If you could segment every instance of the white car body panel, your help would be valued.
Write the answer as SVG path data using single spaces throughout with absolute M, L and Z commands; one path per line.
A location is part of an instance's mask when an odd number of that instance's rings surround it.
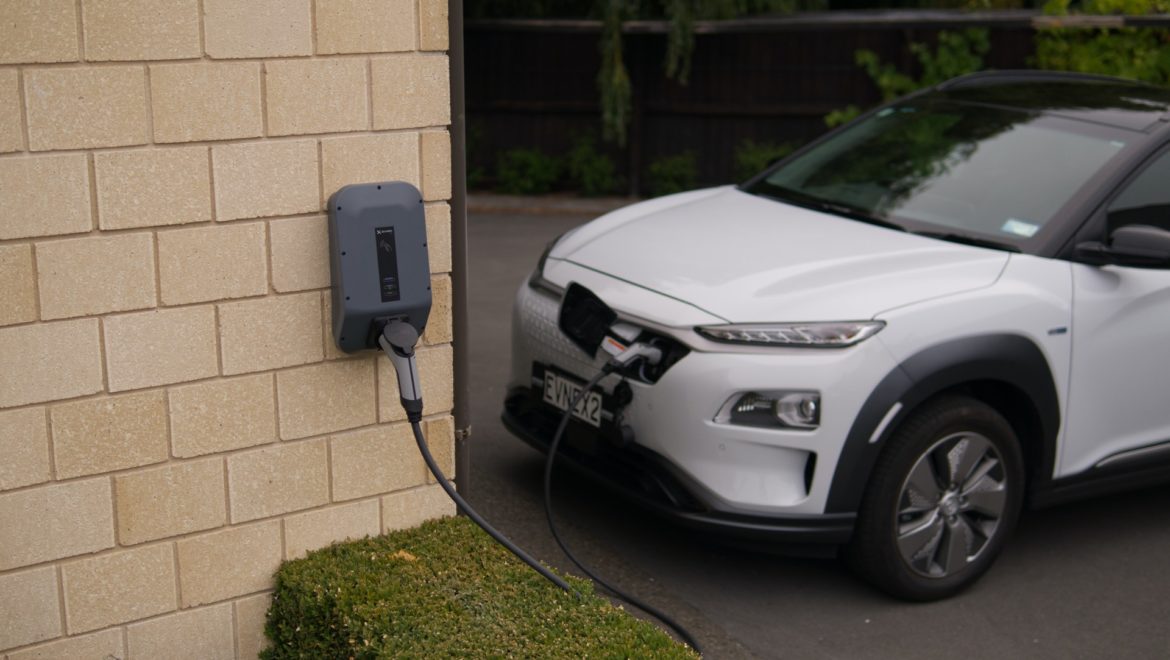
M 643 201 L 614 210 L 570 231 L 561 238 L 549 253 L 552 258 L 563 259 L 566 255 L 593 240 L 625 224 L 650 214 L 659 212 L 731 190 L 733 186 L 717 187 L 684 192 Z
M 1002 251 L 977 249 L 895 231 L 762 198 L 733 189 L 725 190 L 636 216 L 630 214 L 601 234 L 590 229 L 588 237 L 575 233 L 549 256 L 565 259 L 693 305 L 735 323 L 869 319 L 882 310 L 987 286 L 998 276 L 1008 256 Z M 644 258 L 647 249 L 656 249 L 653 259 Z
M 929 346 L 951 340 L 982 335 L 1006 334 L 1023 336 L 1040 348 L 1048 363 L 1061 411 L 1067 410 L 1067 385 L 1069 380 L 1072 338 L 1070 327 L 1072 323 L 1072 281 L 1069 263 L 1013 253 L 997 282 L 983 289 L 888 311 L 878 316 L 888 325 L 875 339 L 888 347 L 895 362 L 900 363 Z M 1061 445 L 1058 434 L 1057 447 Z
M 567 261 L 558 261 L 551 258 L 546 262 L 545 279 L 556 286 L 567 287 L 569 283 L 576 282 L 588 288 L 613 308 L 635 315 L 641 319 L 665 326 L 689 328 L 698 325 L 728 322 L 723 319 L 693 305 L 629 283 Z
M 1072 270 L 1076 294 L 1073 340 L 1076 347 L 1070 391 L 1071 395 L 1066 417 L 1068 430 L 1060 463 L 1063 473 L 1070 474 L 1089 469 L 1104 459 L 1123 451 L 1170 440 L 1170 418 L 1167 414 L 1167 394 L 1170 390 L 1170 346 L 1167 342 L 1167 323 L 1170 319 L 1170 272 L 1165 270 L 1115 267 L 1096 267 L 1074 264 Z
M 637 387 L 626 421 L 634 427 L 639 443 L 661 454 L 738 510 L 785 515 L 823 513 L 837 463 L 853 419 L 836 411 L 857 410 L 882 378 L 897 365 L 875 344 L 838 351 L 778 350 L 765 355 L 693 353 L 653 387 Z M 721 403 L 749 391 L 767 389 L 815 390 L 823 393 L 822 405 L 825 412 L 821 426 L 811 431 L 749 427 L 713 421 Z M 817 454 L 811 490 L 805 491 L 803 477 L 805 460 L 809 453 Z

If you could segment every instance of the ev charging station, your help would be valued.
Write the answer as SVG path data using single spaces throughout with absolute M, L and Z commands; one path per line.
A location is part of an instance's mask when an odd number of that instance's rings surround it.
M 420 426 L 423 412 L 421 377 L 417 369 L 414 349 L 427 324 L 432 302 L 423 197 L 415 186 L 403 181 L 346 185 L 331 195 L 328 206 L 328 226 L 331 272 L 332 327 L 337 348 L 347 353 L 381 348 L 395 368 L 401 401 L 421 455 L 436 480 L 461 511 L 507 549 L 561 589 L 572 594 L 572 587 L 496 530 L 469 506 L 446 478 L 431 455 Z M 588 384 L 578 391 L 565 412 L 550 445 L 544 471 L 544 502 L 550 530 L 561 549 L 588 576 L 622 599 L 662 620 L 698 652 L 700 648 L 688 631 L 661 612 L 605 582 L 577 559 L 559 536 L 551 507 L 551 477 L 557 449 L 574 409 L 583 397 L 607 376 L 659 364 L 664 352 L 651 344 L 632 341 L 607 305 L 584 287 L 573 284 L 563 303 L 559 325 L 580 349 L 592 356 L 604 345 L 612 358 Z
M 421 379 L 417 369 L 414 348 L 426 325 L 432 302 L 423 199 L 417 188 L 404 181 L 346 185 L 330 196 L 328 219 L 334 339 L 339 349 L 349 354 L 369 349 L 381 349 L 390 359 L 396 371 L 400 399 L 427 467 L 461 511 L 509 550 L 563 590 L 571 592 L 570 586 L 493 528 L 467 504 L 442 473 L 428 448 L 420 426 L 423 410 Z
M 425 328 L 431 305 L 430 278 L 425 219 L 421 195 L 413 185 L 398 182 L 345 186 L 332 195 L 329 202 L 329 230 L 333 307 L 333 332 L 339 349 L 348 353 L 379 348 L 376 331 L 393 319 L 405 322 L 421 335 Z
M 338 348 L 347 353 L 382 348 L 393 362 L 397 373 L 400 396 L 407 411 L 421 417 L 422 406 L 421 389 L 414 358 L 414 347 L 425 328 L 432 303 L 424 208 L 419 191 L 409 183 L 389 182 L 344 186 L 330 197 L 328 227 L 331 261 L 332 329 Z

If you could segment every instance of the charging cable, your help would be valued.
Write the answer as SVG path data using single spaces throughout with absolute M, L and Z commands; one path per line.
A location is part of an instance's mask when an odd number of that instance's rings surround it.
M 468 517 L 494 539 L 548 580 L 566 592 L 576 593 L 567 582 L 545 567 L 493 527 L 462 498 L 444 475 L 431 454 L 420 426 L 423 411 L 421 383 L 418 375 L 414 349 L 419 338 L 418 331 L 407 323 L 395 319 L 384 327 L 378 341 L 395 368 L 402 406 L 407 415 L 417 446 L 428 468 L 444 491 Z M 653 616 L 671 628 L 701 656 L 702 652 L 696 640 L 684 627 L 659 610 L 622 591 L 600 577 L 581 562 L 570 550 L 561 537 L 555 523 L 551 499 L 551 477 L 557 451 L 572 414 L 587 392 L 591 391 L 607 375 L 631 368 L 640 361 L 653 365 L 662 359 L 662 350 L 647 344 L 634 343 L 615 355 L 596 376 L 571 398 L 570 405 L 563 415 L 549 448 L 544 471 L 544 503 L 550 530 L 557 544 L 569 559 L 591 579 L 619 598 Z
M 658 609 L 617 588 L 599 576 L 573 554 L 561 537 L 557 528 L 552 507 L 551 484 L 552 474 L 557 452 L 573 412 L 587 394 L 607 376 L 613 373 L 620 373 L 632 368 L 640 361 L 653 366 L 662 359 L 661 349 L 642 343 L 634 343 L 612 357 L 597 375 L 572 396 L 568 406 L 563 414 L 549 447 L 545 465 L 543 482 L 544 502 L 548 524 L 555 541 L 568 558 L 591 579 L 619 598 L 653 616 L 672 629 L 701 656 L 702 651 L 694 636 L 683 626 Z
M 395 367 L 399 388 L 401 402 L 420 452 L 428 468 L 445 492 L 468 517 L 494 539 L 556 586 L 567 592 L 574 592 L 569 584 L 544 566 L 494 528 L 462 498 L 442 472 L 430 452 L 420 426 L 423 408 L 421 387 L 417 371 L 414 349 L 419 337 L 417 330 L 407 323 L 395 320 L 386 325 L 379 338 L 379 344 L 386 353 Z

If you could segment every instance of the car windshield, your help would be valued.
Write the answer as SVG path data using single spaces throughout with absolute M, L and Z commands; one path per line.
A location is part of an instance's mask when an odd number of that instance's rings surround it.
M 1097 173 L 1125 146 L 1126 131 L 1011 110 L 936 101 L 918 101 L 885 108 L 799 155 L 745 189 L 749 192 L 873 222 L 951 238 L 983 239 L 987 244 L 1017 245 L 1036 235 L 1087 181 Z

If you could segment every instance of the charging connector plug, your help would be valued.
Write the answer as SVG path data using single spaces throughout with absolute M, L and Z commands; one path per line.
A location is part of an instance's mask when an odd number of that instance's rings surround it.
M 633 343 L 623 351 L 611 358 L 610 363 L 616 372 L 634 366 L 639 360 L 650 366 L 656 365 L 662 360 L 663 354 L 661 349 L 645 343 Z
M 395 369 L 401 402 L 410 422 L 421 421 L 423 408 L 421 384 L 417 369 L 414 348 L 419 338 L 418 332 L 411 324 L 398 320 L 391 320 L 383 329 L 378 340 L 381 347 L 390 359 Z

